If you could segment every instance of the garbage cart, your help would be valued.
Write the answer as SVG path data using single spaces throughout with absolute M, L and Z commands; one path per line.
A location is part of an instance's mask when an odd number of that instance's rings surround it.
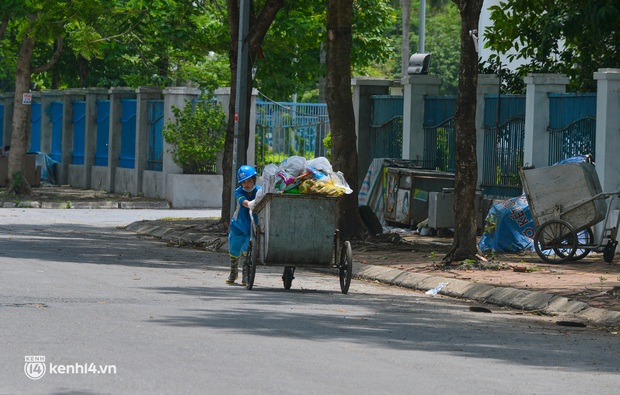
M 296 267 L 327 268 L 331 267 L 339 269 L 340 285 L 342 293 L 347 294 L 350 285 L 352 273 L 352 249 L 350 241 L 342 241 L 337 226 L 337 209 L 338 197 L 307 194 L 289 194 L 267 193 L 254 208 L 259 221 L 252 224 L 252 233 L 249 250 L 245 262 L 248 278 L 245 288 L 252 290 L 258 265 L 284 267 L 282 278 L 285 290 L 291 288 Z
M 534 237 L 534 247 L 541 260 L 550 263 L 558 263 L 581 259 L 604 244 L 603 257 L 606 262 L 611 262 L 614 258 L 617 241 L 618 226 L 620 217 L 613 221 L 609 221 L 611 210 L 620 192 L 603 193 L 594 165 L 586 162 L 560 164 L 542 168 L 520 168 L 520 175 L 536 230 Z M 597 244 L 591 227 L 603 221 Z

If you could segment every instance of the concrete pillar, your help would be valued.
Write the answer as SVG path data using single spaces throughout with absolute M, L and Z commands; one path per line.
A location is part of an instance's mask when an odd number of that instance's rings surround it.
M 136 135 L 135 162 L 131 186 L 132 190 L 128 191 L 134 196 L 138 196 L 142 192 L 143 172 L 148 169 L 149 132 L 149 101 L 161 99 L 162 91 L 159 87 L 139 87 L 136 91 L 137 98 L 136 115 Z
M 95 160 L 97 139 L 97 100 L 107 100 L 108 96 L 108 90 L 104 88 L 88 88 L 86 91 L 86 99 L 85 138 L 84 157 L 83 176 L 84 184 L 80 187 L 86 189 L 91 187 L 92 168 L 95 164 Z
M 371 104 L 370 95 L 388 95 L 392 81 L 381 78 L 371 78 L 357 77 L 350 80 L 353 87 L 353 103 L 355 118 L 355 126 L 357 141 L 358 167 L 358 177 L 359 185 L 351 187 L 355 187 L 360 188 L 372 160 L 370 156 L 371 136 Z
M 72 162 L 74 129 L 73 126 L 73 102 L 85 100 L 86 89 L 81 88 L 76 89 L 68 89 L 63 91 L 62 102 L 63 100 L 63 121 L 62 132 L 61 155 L 61 162 L 59 165 L 57 170 L 58 182 L 60 185 L 67 184 L 68 180 L 68 170 L 69 166 Z
M 620 69 L 606 69 L 600 69 L 594 73 L 594 78 L 597 82 L 596 147 L 596 155 L 595 159 L 596 167 L 603 190 L 609 192 L 620 191 L 620 163 L 618 159 L 620 151 Z
M 62 93 L 58 90 L 47 90 L 42 92 L 41 105 L 42 117 L 41 115 L 40 148 L 41 152 L 50 155 L 52 148 L 52 127 L 51 108 L 52 102 L 62 101 Z
M 254 166 L 256 165 L 255 150 L 256 116 L 256 105 L 258 98 L 258 90 L 253 88 L 251 102 L 249 136 L 248 150 L 246 154 L 247 160 L 247 164 Z M 217 102 L 220 104 L 222 109 L 226 114 L 227 120 L 229 115 L 229 107 L 231 93 L 229 87 L 225 87 L 216 89 L 215 94 Z M 217 166 L 217 174 L 222 174 L 222 168 L 221 163 L 222 159 L 220 156 Z M 236 183 L 232 184 L 236 186 Z
M 602 68 L 593 74 L 597 84 L 596 144 L 596 154 L 595 158 L 596 168 L 603 191 L 608 192 L 620 191 L 620 163 L 617 156 L 620 151 L 620 113 L 619 109 L 620 97 L 620 69 Z M 604 225 L 607 229 L 616 226 L 617 219 L 620 214 L 620 201 L 616 198 L 606 224 L 602 222 L 596 225 L 594 231 L 596 243 L 601 243 L 605 247 L 607 240 L 599 240 Z M 616 255 L 620 250 L 620 244 L 616 249 Z
M 109 131 L 107 179 L 108 185 L 104 186 L 104 189 L 110 192 L 114 192 L 115 186 L 115 178 L 116 170 L 120 165 L 120 159 L 122 132 L 122 126 L 121 122 L 122 108 L 121 100 L 127 98 L 131 98 L 135 96 L 135 90 L 131 88 L 121 87 L 112 88 L 108 91 L 110 102 Z
M 172 111 L 172 106 L 181 109 L 183 109 L 185 105 L 185 100 L 193 100 L 198 98 L 201 93 L 200 89 L 187 87 L 170 87 L 164 89 L 164 123 L 174 122 L 175 117 Z M 164 198 L 169 201 L 173 200 L 172 192 L 167 189 L 167 174 L 183 174 L 183 169 L 174 162 L 170 153 L 171 145 L 164 141 L 164 151 L 162 167 L 163 179 L 163 190 L 165 194 Z
M 544 167 L 548 166 L 549 148 L 549 133 L 547 129 L 549 124 L 549 93 L 565 93 L 569 79 L 565 75 L 553 74 L 529 74 L 524 79 L 526 86 L 526 104 L 525 127 L 524 150 L 524 164 L 527 166 Z
M 441 84 L 441 78 L 433 75 L 411 75 L 402 79 L 404 91 L 403 136 L 403 150 L 402 157 L 409 160 L 422 161 L 424 157 L 424 97 L 428 95 L 437 95 Z
M 479 189 L 482 180 L 484 161 L 484 144 L 485 130 L 484 126 L 485 104 L 485 94 L 499 94 L 499 80 L 497 76 L 492 74 L 486 74 L 484 75 L 478 75 L 476 117 L 475 123 L 476 127 L 476 149 L 478 168 L 478 176 L 477 185 Z
M 12 133 L 13 107 L 14 109 L 14 93 L 5 93 L 0 95 L 0 99 L 4 105 L 3 128 L 3 137 L 2 141 L 4 146 L 10 145 Z

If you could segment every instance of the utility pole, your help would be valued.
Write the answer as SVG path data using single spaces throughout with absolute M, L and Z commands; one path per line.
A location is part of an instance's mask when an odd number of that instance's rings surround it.
M 419 34 L 419 38 L 418 53 L 424 53 L 425 51 L 425 24 L 426 4 L 426 0 L 421 0 L 420 3 L 420 19 Z
M 235 194 L 235 190 L 237 186 L 237 179 L 236 174 L 238 169 L 241 165 L 246 164 L 247 159 L 246 144 L 246 131 L 249 115 L 246 110 L 247 106 L 247 94 L 248 88 L 247 84 L 249 57 L 249 44 L 247 40 L 249 29 L 249 22 L 250 0 L 240 0 L 239 26 L 238 43 L 235 110 L 234 134 L 233 149 L 231 203 L 231 218 L 234 213 L 236 207 Z

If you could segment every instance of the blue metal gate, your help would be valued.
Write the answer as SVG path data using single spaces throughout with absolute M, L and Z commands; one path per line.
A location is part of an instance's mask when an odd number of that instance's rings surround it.
M 62 160 L 62 142 L 63 120 L 63 102 L 52 102 L 50 108 L 49 114 L 51 119 L 52 127 L 52 134 L 51 151 L 49 156 L 54 160 L 60 163 Z
M 5 114 L 4 109 L 4 104 L 0 103 L 0 147 L 4 147 L 4 122 Z
M 455 140 L 456 136 L 454 122 L 454 117 L 456 102 L 456 96 L 426 96 L 424 99 L 424 151 L 421 166 L 426 169 L 455 172 Z
M 148 103 L 149 114 L 148 121 L 149 137 L 148 148 L 147 169 L 149 170 L 162 171 L 163 163 L 163 152 L 164 140 L 163 136 L 164 120 L 164 100 L 150 100 Z
M 591 154 L 595 157 L 596 119 L 596 93 L 585 93 L 579 94 L 570 93 L 566 94 L 549 94 L 549 166 L 569 157 Z
M 518 169 L 523 166 L 525 127 L 525 95 L 507 95 L 487 94 L 485 98 L 483 157 L 483 165 L 481 186 L 487 195 L 510 197 L 520 195 L 522 190 Z
M 137 101 L 134 99 L 121 99 L 121 147 L 119 161 L 119 167 L 133 169 L 135 165 L 136 128 L 136 121 Z
M 29 152 L 38 152 L 42 149 L 40 147 L 41 125 L 41 110 L 42 106 L 40 102 L 32 102 L 31 107 L 31 134 Z M 0 124 L 0 128 L 2 127 Z
M 387 95 L 372 95 L 370 98 L 371 111 L 370 138 L 370 158 L 402 158 L 403 117 L 403 96 Z

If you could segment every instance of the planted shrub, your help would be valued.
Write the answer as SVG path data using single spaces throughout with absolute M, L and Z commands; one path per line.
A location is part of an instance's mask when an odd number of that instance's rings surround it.
M 173 147 L 169 151 L 174 162 L 183 169 L 183 174 L 213 174 L 216 170 L 216 163 L 218 154 L 223 151 L 226 129 L 226 116 L 220 105 L 212 101 L 200 100 L 193 103 L 186 99 L 184 109 L 172 106 L 172 111 L 175 116 L 174 121 L 166 124 L 163 131 L 165 141 Z

